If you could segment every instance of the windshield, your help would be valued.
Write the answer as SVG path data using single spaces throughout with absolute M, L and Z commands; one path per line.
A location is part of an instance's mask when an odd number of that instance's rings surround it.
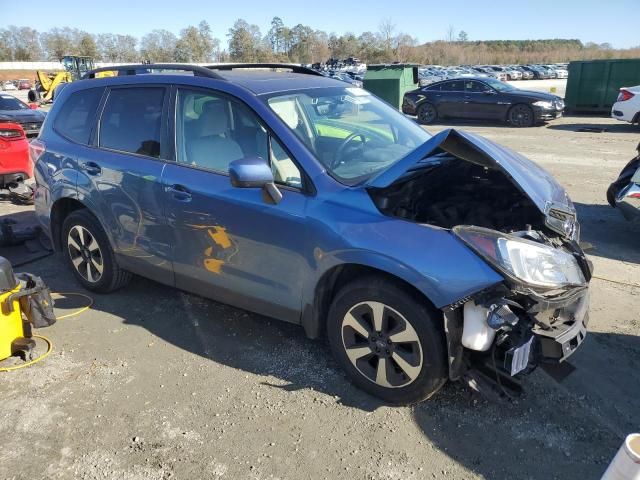
M 333 87 L 321 89 L 310 89 L 273 95 L 268 98 L 268 103 L 271 108 L 308 147 L 329 173 L 343 183 L 350 184 L 358 183 L 402 158 L 429 139 L 430 135 L 414 122 L 365 90 L 353 87 Z
M 500 92 L 513 90 L 516 88 L 504 82 L 491 78 L 487 77 L 489 78 L 483 78 L 483 81 L 490 86 L 496 90 Z
M 0 110 L 5 110 L 9 111 L 30 109 L 26 104 L 25 104 L 16 98 L 10 95 L 0 95 Z

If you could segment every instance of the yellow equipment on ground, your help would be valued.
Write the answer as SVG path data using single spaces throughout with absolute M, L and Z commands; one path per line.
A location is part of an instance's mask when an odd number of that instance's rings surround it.
M 32 327 L 41 327 L 50 325 L 55 322 L 55 316 L 53 312 L 53 302 L 49 291 L 40 278 L 27 274 L 14 274 L 10 262 L 4 258 L 0 256 L 0 361 L 19 354 L 26 362 L 35 346 L 35 341 L 33 340 Z
M 39 102 L 44 103 L 53 100 L 57 88 L 62 85 L 80 79 L 87 72 L 95 68 L 93 58 L 84 56 L 65 56 L 60 60 L 65 70 L 55 73 L 49 73 L 42 71 L 36 71 L 37 81 L 34 89 L 29 91 L 28 96 L 30 102 Z M 115 76 L 114 72 L 107 71 L 97 73 L 96 78 Z

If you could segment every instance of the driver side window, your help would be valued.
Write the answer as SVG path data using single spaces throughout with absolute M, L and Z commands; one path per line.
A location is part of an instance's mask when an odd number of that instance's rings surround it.
M 229 163 L 242 158 L 258 157 L 270 162 L 276 183 L 302 188 L 301 175 L 296 165 L 276 139 L 272 137 L 257 116 L 246 105 L 223 96 L 197 90 L 179 89 L 176 108 L 176 162 L 195 166 L 228 175 Z

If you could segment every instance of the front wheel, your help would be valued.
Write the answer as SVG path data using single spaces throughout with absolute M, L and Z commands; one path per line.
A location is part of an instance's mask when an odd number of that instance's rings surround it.
M 75 210 L 64 220 L 62 231 L 62 246 L 64 255 L 77 280 L 87 289 L 102 293 L 106 293 L 122 287 L 130 281 L 131 274 L 121 269 L 117 263 L 107 236 L 97 219 L 88 210 Z
M 436 311 L 406 292 L 398 285 L 383 278 L 369 277 L 351 283 L 342 288 L 336 296 L 330 309 L 328 321 L 328 337 L 334 355 L 353 383 L 365 391 L 392 404 L 412 404 L 431 397 L 444 385 L 448 376 L 443 327 Z
M 527 105 L 522 104 L 518 104 L 513 106 L 509 111 L 508 116 L 508 120 L 511 125 L 518 128 L 531 127 L 534 123 L 534 114 L 532 109 Z

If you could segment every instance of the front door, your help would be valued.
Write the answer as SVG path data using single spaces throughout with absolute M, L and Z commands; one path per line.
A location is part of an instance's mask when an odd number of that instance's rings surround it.
M 464 81 L 465 85 L 465 108 L 468 118 L 485 119 L 504 119 L 504 114 L 505 106 L 501 101 L 501 94 L 483 82 L 474 80 Z
M 213 299 L 297 323 L 300 315 L 302 280 L 309 265 L 304 255 L 306 242 L 305 211 L 307 197 L 302 188 L 300 171 L 275 138 L 271 138 L 254 113 L 245 105 L 226 96 L 209 90 L 178 89 L 176 100 L 176 163 L 166 165 L 163 175 L 165 214 L 171 228 L 172 256 L 177 286 Z M 232 188 L 228 175 L 228 163 L 244 157 L 260 157 L 272 162 L 276 179 L 283 194 L 280 204 L 271 204 L 260 189 Z

